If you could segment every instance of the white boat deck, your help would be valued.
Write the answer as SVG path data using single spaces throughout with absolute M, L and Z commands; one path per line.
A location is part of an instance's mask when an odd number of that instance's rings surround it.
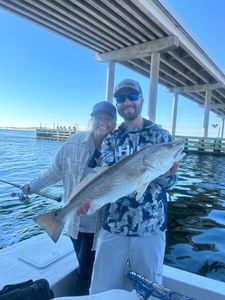
M 61 236 L 59 240 L 55 245 L 46 234 L 42 234 L 0 250 L 1 261 L 0 262 L 0 289 L 9 284 L 13 284 L 32 279 L 35 280 L 43 278 L 47 279 L 54 292 L 55 297 L 70 296 L 74 294 L 73 288 L 74 272 L 78 264 L 72 244 L 69 238 L 65 236 Z M 164 264 L 163 281 L 164 286 L 180 293 L 198 300 L 225 300 L 225 283 L 166 266 Z M 71 299 L 96 299 L 100 300 L 105 299 L 130 300 L 134 300 L 138 299 L 135 293 L 130 293 L 126 291 L 112 290 L 96 295 L 68 298 Z
M 1 260 L 0 261 L 0 289 L 2 289 L 5 285 L 19 283 L 31 279 L 35 280 L 43 278 L 47 279 L 56 296 L 69 295 L 73 295 L 73 290 L 71 290 L 74 271 L 78 264 L 72 244 L 69 238 L 65 236 L 61 236 L 59 240 L 56 244 L 49 238 L 47 234 L 41 234 L 8 247 L 1 250 L 0 253 Z

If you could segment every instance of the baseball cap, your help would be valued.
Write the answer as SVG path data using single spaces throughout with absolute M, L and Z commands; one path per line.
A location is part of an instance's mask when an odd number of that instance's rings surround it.
M 118 95 L 119 95 L 120 92 L 124 89 L 128 89 L 136 91 L 142 96 L 142 90 L 139 83 L 137 81 L 130 79 L 125 79 L 120 82 L 119 82 L 115 88 L 114 95 L 114 97 Z
M 116 120 L 117 119 L 117 115 L 115 106 L 109 102 L 107 101 L 103 101 L 96 103 L 93 107 L 91 114 L 92 117 L 97 115 L 97 114 L 102 112 L 107 114 L 111 117 Z

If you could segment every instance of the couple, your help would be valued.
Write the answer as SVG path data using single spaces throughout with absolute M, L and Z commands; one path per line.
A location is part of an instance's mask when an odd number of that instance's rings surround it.
M 112 204 L 106 206 L 101 230 L 98 238 L 96 252 L 91 251 L 94 235 L 97 224 L 97 213 L 90 216 L 82 215 L 79 229 L 74 227 L 73 220 L 68 224 L 67 232 L 71 239 L 76 253 L 79 264 L 76 274 L 76 295 L 87 295 L 90 287 L 90 294 L 98 293 L 112 289 L 122 289 L 131 290 L 131 286 L 126 276 L 127 264 L 129 262 L 131 269 L 150 280 L 162 284 L 162 271 L 165 246 L 165 239 L 167 204 L 166 191 L 174 187 L 177 180 L 175 173 L 178 167 L 178 161 L 168 172 L 151 183 L 138 203 L 132 193 Z M 111 103 L 104 101 L 94 105 L 92 113 L 92 129 L 90 133 L 78 133 L 68 139 L 59 150 L 51 167 L 38 178 L 20 187 L 24 193 L 32 193 L 32 191 L 38 191 L 62 180 L 63 184 L 65 202 L 74 189 L 84 177 L 88 175 L 98 165 L 110 166 L 117 162 L 123 157 L 137 150 L 145 145 L 172 142 L 172 136 L 164 129 L 141 116 L 142 106 L 144 101 L 141 87 L 137 81 L 129 79 L 125 79 L 116 86 L 114 93 L 118 114 L 125 120 L 115 131 L 116 123 L 116 109 Z M 82 214 L 82 206 L 79 212 Z

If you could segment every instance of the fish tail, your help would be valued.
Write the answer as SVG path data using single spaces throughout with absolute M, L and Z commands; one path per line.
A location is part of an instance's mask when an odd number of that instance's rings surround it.
M 46 230 L 48 234 L 54 242 L 58 242 L 57 241 L 59 238 L 65 224 L 64 218 L 63 218 L 61 213 L 60 215 L 60 208 L 59 210 L 55 210 L 51 212 L 34 217 L 34 221 L 39 224 Z

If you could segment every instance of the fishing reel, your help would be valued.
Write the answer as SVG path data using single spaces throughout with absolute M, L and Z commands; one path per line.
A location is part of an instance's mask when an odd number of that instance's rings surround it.
M 30 203 L 30 199 L 27 194 L 25 194 L 21 192 L 15 193 L 17 192 L 13 192 L 12 194 L 11 192 L 11 197 L 18 197 L 18 198 L 21 203 L 28 204 Z

